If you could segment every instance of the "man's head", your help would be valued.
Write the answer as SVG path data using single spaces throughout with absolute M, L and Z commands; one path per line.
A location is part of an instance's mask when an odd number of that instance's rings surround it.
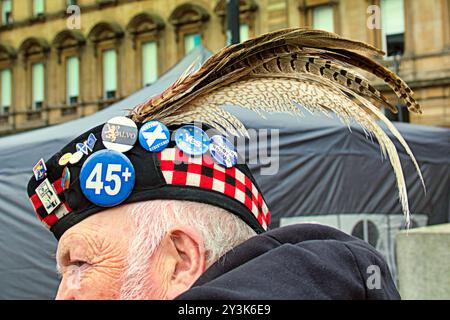
M 190 288 L 206 269 L 228 251 L 256 234 L 252 229 L 239 218 L 223 209 L 206 204 L 174 200 L 155 200 L 124 205 L 106 210 L 91 216 L 69 229 L 60 240 L 57 255 L 57 260 L 62 278 L 57 297 L 59 299 L 172 299 Z

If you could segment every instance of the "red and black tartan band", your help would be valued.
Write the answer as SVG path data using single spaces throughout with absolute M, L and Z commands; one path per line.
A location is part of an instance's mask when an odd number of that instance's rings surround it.
M 133 191 L 124 204 L 143 201 L 168 199 L 192 201 L 209 204 L 222 208 L 238 216 L 254 230 L 258 233 L 266 231 L 270 222 L 270 213 L 265 201 L 247 165 L 239 164 L 231 168 L 225 168 L 214 162 L 208 154 L 196 157 L 190 157 L 184 154 L 171 142 L 166 149 L 158 153 L 150 153 L 143 149 L 138 143 L 129 151 L 124 154 L 131 161 L 135 170 L 136 178 Z M 84 195 L 79 184 L 79 174 L 84 162 L 89 156 L 85 156 L 78 164 L 68 165 L 71 179 L 68 190 L 62 190 L 61 183 L 61 178 L 64 168 L 58 164 L 60 157 L 68 152 L 73 153 L 76 149 L 76 144 L 85 141 L 92 132 L 98 140 L 92 153 L 105 149 L 101 141 L 102 124 L 77 138 L 46 162 L 47 172 L 47 178 L 57 191 L 61 204 L 56 210 L 48 214 L 36 194 L 36 189 L 42 181 L 36 181 L 34 175 L 30 180 L 28 187 L 28 193 L 32 204 L 39 218 L 54 234 L 58 240 L 66 230 L 93 214 L 106 210 L 90 202 Z M 169 127 L 171 133 L 180 127 Z M 143 125 L 138 123 L 138 129 Z

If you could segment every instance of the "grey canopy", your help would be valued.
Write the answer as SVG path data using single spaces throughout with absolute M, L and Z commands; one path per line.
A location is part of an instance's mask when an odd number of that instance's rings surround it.
M 267 129 L 275 148 L 279 147 L 279 158 L 275 153 L 250 166 L 264 194 L 272 213 L 272 227 L 304 218 L 345 228 L 345 223 L 350 217 L 364 215 L 375 216 L 385 229 L 390 229 L 388 216 L 402 216 L 393 172 L 387 160 L 382 161 L 378 144 L 367 139 L 363 131 L 355 125 L 350 130 L 335 119 L 307 115 L 301 120 L 283 114 L 270 115 L 264 119 L 250 112 L 231 106 L 231 111 L 244 121 L 248 128 Z M 132 107 L 161 92 L 175 81 L 192 62 L 203 63 L 211 53 L 202 47 L 193 51 L 151 86 L 143 89 L 115 104 L 90 116 L 73 121 L 0 139 L 0 299 L 54 299 L 59 280 L 56 274 L 55 261 L 56 239 L 39 222 L 27 197 L 26 186 L 32 173 L 32 168 L 41 157 L 47 159 L 62 147 L 83 132 L 115 116 L 127 114 L 126 109 Z M 448 222 L 450 217 L 450 130 L 416 125 L 396 124 L 398 128 L 411 147 L 422 169 L 427 187 L 426 197 L 411 162 L 402 148 L 398 145 L 407 181 L 411 211 L 427 218 L 421 223 L 432 224 Z M 247 150 L 249 161 L 257 160 L 251 156 L 261 144 L 252 139 Z M 275 175 L 264 175 L 277 167 Z M 278 133 L 270 129 L 279 130 L 279 143 L 276 138 Z M 269 165 L 263 163 L 268 159 L 273 159 Z

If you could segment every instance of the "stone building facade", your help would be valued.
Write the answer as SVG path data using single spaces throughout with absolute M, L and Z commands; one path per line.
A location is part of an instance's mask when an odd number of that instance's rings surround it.
M 200 44 L 215 52 L 226 45 L 225 18 L 225 0 L 0 0 L 0 134 L 7 134 L 67 121 L 88 115 L 152 83 L 190 50 Z M 383 62 L 400 72 L 416 92 L 417 100 L 423 105 L 424 115 L 411 115 L 411 122 L 450 127 L 450 0 L 240 0 L 241 40 L 281 28 L 302 26 L 331 30 L 345 37 L 367 42 L 384 49 L 391 54 Z M 380 83 L 380 89 L 387 89 Z

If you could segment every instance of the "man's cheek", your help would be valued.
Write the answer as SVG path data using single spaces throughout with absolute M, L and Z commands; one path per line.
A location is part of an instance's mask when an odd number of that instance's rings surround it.
M 71 279 L 81 292 L 84 299 L 117 299 L 120 292 L 121 283 L 120 281 L 121 277 L 117 271 L 118 270 L 107 270 L 100 268 L 91 267 L 88 269 L 79 271 L 78 276 L 76 275 Z

